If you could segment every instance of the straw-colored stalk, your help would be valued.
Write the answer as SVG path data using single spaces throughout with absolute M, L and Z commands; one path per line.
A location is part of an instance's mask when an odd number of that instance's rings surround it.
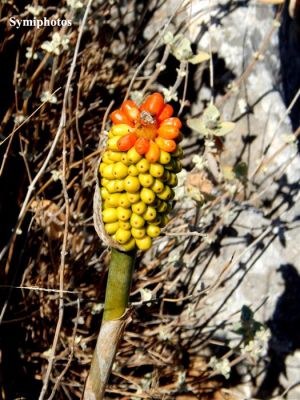
M 94 353 L 89 374 L 86 383 L 83 396 L 83 400 L 102 400 L 104 397 L 105 389 L 115 357 L 118 346 L 128 319 L 128 302 L 132 279 L 133 270 L 135 259 L 135 252 L 127 253 L 122 252 L 113 248 L 110 262 L 106 292 L 103 318 Z

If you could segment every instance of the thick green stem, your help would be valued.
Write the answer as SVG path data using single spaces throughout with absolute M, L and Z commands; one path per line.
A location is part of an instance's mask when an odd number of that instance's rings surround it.
M 105 389 L 112 367 L 119 342 L 121 340 L 128 317 L 126 310 L 128 307 L 128 301 L 132 280 L 132 276 L 136 253 L 123 253 L 113 248 L 110 262 L 106 292 L 103 319 L 92 361 L 90 371 L 87 379 L 83 396 L 83 400 L 102 400 L 104 397 Z
M 133 269 L 135 258 L 135 253 L 123 253 L 116 249 L 113 248 L 110 263 L 106 291 L 103 321 L 107 321 L 120 318 L 125 312 L 128 306 L 128 300 L 131 286 Z

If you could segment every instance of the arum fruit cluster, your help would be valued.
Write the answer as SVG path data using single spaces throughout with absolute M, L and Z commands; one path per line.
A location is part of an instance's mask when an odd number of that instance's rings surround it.
M 178 144 L 181 138 L 180 130 L 183 124 L 177 117 L 173 117 L 173 109 L 171 105 L 165 103 L 163 96 L 159 93 L 153 93 L 147 97 L 144 103 L 140 107 L 130 100 L 124 101 L 120 108 L 112 112 L 110 117 L 113 124 L 108 134 L 107 144 L 99 167 L 102 204 L 102 219 L 106 233 L 121 246 L 124 251 L 129 251 L 134 249 L 147 250 L 152 246 L 152 239 L 158 236 L 162 227 L 168 222 L 168 214 L 173 206 L 174 193 L 173 189 L 177 184 L 177 174 L 182 168 L 180 160 L 182 156 L 182 150 Z

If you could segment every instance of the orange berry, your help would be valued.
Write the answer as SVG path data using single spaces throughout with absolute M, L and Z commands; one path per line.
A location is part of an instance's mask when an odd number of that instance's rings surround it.
M 135 103 L 131 100 L 125 100 L 121 106 L 121 109 L 126 115 L 130 120 L 134 121 L 138 120 L 140 116 L 140 112 L 139 109 Z
M 117 143 L 117 146 L 120 151 L 127 151 L 133 147 L 137 139 L 136 135 L 134 133 L 130 133 L 120 138 Z
M 132 128 L 133 124 L 123 111 L 118 109 L 118 110 L 113 111 L 110 115 L 110 117 L 111 119 L 114 124 L 126 124 L 131 126 Z
M 174 140 L 170 140 L 162 138 L 163 137 L 158 137 L 156 140 L 156 144 L 158 145 L 161 150 L 168 152 L 168 153 L 173 152 L 176 150 L 176 143 Z
M 146 100 L 141 107 L 142 110 L 147 111 L 150 113 L 154 115 L 158 115 L 162 110 L 164 107 L 164 100 L 163 96 L 159 93 L 156 92 L 147 97 Z
M 159 145 L 152 141 L 150 141 L 150 147 L 147 153 L 146 154 L 146 158 L 150 163 L 154 163 L 159 159 L 160 155 L 160 151 L 158 146 Z
M 164 108 L 162 110 L 159 114 L 157 118 L 159 122 L 161 122 L 171 117 L 172 116 L 174 111 L 172 106 L 168 104 L 165 104 Z
M 148 152 L 149 148 L 150 148 L 150 144 L 149 140 L 143 137 L 139 137 L 135 143 L 135 148 L 137 152 L 141 155 L 143 155 Z
M 161 125 L 158 131 L 159 136 L 165 139 L 176 139 L 179 135 L 179 130 L 177 127 L 170 125 Z
M 174 126 L 178 128 L 179 129 L 181 129 L 182 125 L 182 124 L 179 118 L 175 117 L 171 118 L 169 118 L 164 120 L 161 124 L 160 126 L 164 126 L 166 125 L 170 126 Z

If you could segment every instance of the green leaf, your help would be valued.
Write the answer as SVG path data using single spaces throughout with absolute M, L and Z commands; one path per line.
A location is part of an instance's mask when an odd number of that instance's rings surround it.
M 214 135 L 217 136 L 224 136 L 229 133 L 234 129 L 236 124 L 228 121 L 229 122 L 223 122 L 218 125 L 218 128 L 214 131 Z
M 237 177 L 237 178 L 242 179 L 246 178 L 248 174 L 248 166 L 245 162 L 241 162 L 234 167 L 234 172 Z
M 219 121 L 220 117 L 221 116 L 219 111 L 215 105 L 211 104 L 204 110 L 203 115 L 203 119 L 206 125 L 207 122 L 212 122 L 216 123 Z
M 188 63 L 189 62 L 193 64 L 199 64 L 206 61 L 210 59 L 210 55 L 208 53 L 204 52 L 200 52 L 188 59 Z
M 196 118 L 192 119 L 188 119 L 187 121 L 187 125 L 193 130 L 199 133 L 204 136 L 206 136 L 211 132 L 207 128 L 203 120 L 199 118 Z
M 185 61 L 192 57 L 193 55 L 192 49 L 191 48 L 191 44 L 190 40 L 184 37 L 179 41 L 178 42 L 176 41 L 173 46 L 173 55 L 180 61 Z

